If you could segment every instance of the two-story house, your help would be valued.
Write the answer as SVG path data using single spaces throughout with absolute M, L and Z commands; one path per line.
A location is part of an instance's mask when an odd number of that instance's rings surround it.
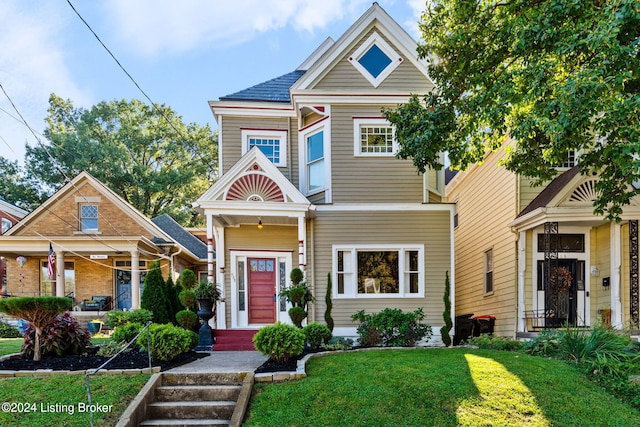
M 542 187 L 532 187 L 529 180 L 508 171 L 498 164 L 506 156 L 505 147 L 512 142 L 508 140 L 501 150 L 487 155 L 482 164 L 473 165 L 466 171 L 458 173 L 447 186 L 448 201 L 456 203 L 458 224 L 455 229 L 456 251 L 456 309 L 459 314 L 472 313 L 496 316 L 495 330 L 498 334 L 508 336 L 525 336 L 543 329 L 561 327 L 567 322 L 572 325 L 589 327 L 598 322 L 608 323 L 615 327 L 638 328 L 640 299 L 638 260 L 638 220 L 640 216 L 640 199 L 634 198 L 631 204 L 625 207 L 620 222 L 612 222 L 593 214 L 593 202 L 596 197 L 595 183 L 598 176 L 584 176 L 579 173 L 574 153 L 570 153 L 565 164 L 559 165 L 557 177 Z
M 225 301 L 218 304 L 217 328 L 226 329 L 250 329 L 280 321 L 290 323 L 287 304 L 278 295 L 289 283 L 290 270 L 301 267 L 316 299 L 307 321 L 324 321 L 328 280 L 332 280 L 332 312 L 336 335 L 356 335 L 351 315 L 362 309 L 374 313 L 387 307 L 413 310 L 422 307 L 437 336 L 442 322 L 444 283 L 448 271 L 453 284 L 453 205 L 443 203 L 444 171 L 419 174 L 411 162 L 395 158 L 394 130 L 381 114 L 381 109 L 406 102 L 412 93 L 425 94 L 433 87 L 425 64 L 416 57 L 416 43 L 376 2 L 339 39 L 328 39 L 294 71 L 210 102 L 210 107 L 219 126 L 220 179 L 194 203 L 206 218 L 209 246 L 216 242 L 217 267 L 210 258 L 209 275 L 222 289 Z
M 6 233 L 13 226 L 28 214 L 28 212 L 16 206 L 5 201 L 0 198 L 0 220 L 1 226 L 0 235 Z M 6 278 L 6 261 L 4 256 L 0 256 L 0 295 L 5 292 Z

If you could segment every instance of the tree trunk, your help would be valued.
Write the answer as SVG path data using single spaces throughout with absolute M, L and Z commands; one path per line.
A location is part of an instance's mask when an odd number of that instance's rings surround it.
M 34 355 L 33 360 L 36 361 L 40 361 L 41 359 L 41 354 L 40 341 L 42 332 L 42 328 L 38 327 L 35 327 L 35 334 L 34 351 Z

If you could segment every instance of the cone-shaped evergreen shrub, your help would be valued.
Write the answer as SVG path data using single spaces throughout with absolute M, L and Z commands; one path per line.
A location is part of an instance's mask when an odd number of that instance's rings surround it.
M 143 293 L 141 297 L 141 308 L 149 310 L 153 312 L 153 318 L 156 323 L 164 324 L 165 323 L 170 323 L 169 314 L 167 310 L 167 296 L 165 293 L 165 283 L 160 270 L 160 265 L 159 260 L 151 264 L 151 268 L 145 277 Z

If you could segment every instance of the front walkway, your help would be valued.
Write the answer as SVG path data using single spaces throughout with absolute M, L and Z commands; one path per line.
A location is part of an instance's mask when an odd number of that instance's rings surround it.
M 217 351 L 215 352 L 209 352 L 209 356 L 200 359 L 190 363 L 169 370 L 166 372 L 177 373 L 228 373 L 253 372 L 269 358 L 256 351 Z

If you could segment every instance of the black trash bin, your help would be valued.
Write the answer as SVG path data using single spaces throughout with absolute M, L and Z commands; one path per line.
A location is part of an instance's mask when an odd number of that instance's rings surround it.
M 476 337 L 480 336 L 482 334 L 494 334 L 494 328 L 496 317 L 489 315 L 483 315 L 481 316 L 476 316 L 472 319 L 474 323 L 473 336 Z
M 473 314 L 464 314 L 466 315 L 455 316 L 455 332 L 453 341 L 453 345 L 459 345 L 463 341 L 468 340 L 472 335 L 474 329 L 474 325 Z

